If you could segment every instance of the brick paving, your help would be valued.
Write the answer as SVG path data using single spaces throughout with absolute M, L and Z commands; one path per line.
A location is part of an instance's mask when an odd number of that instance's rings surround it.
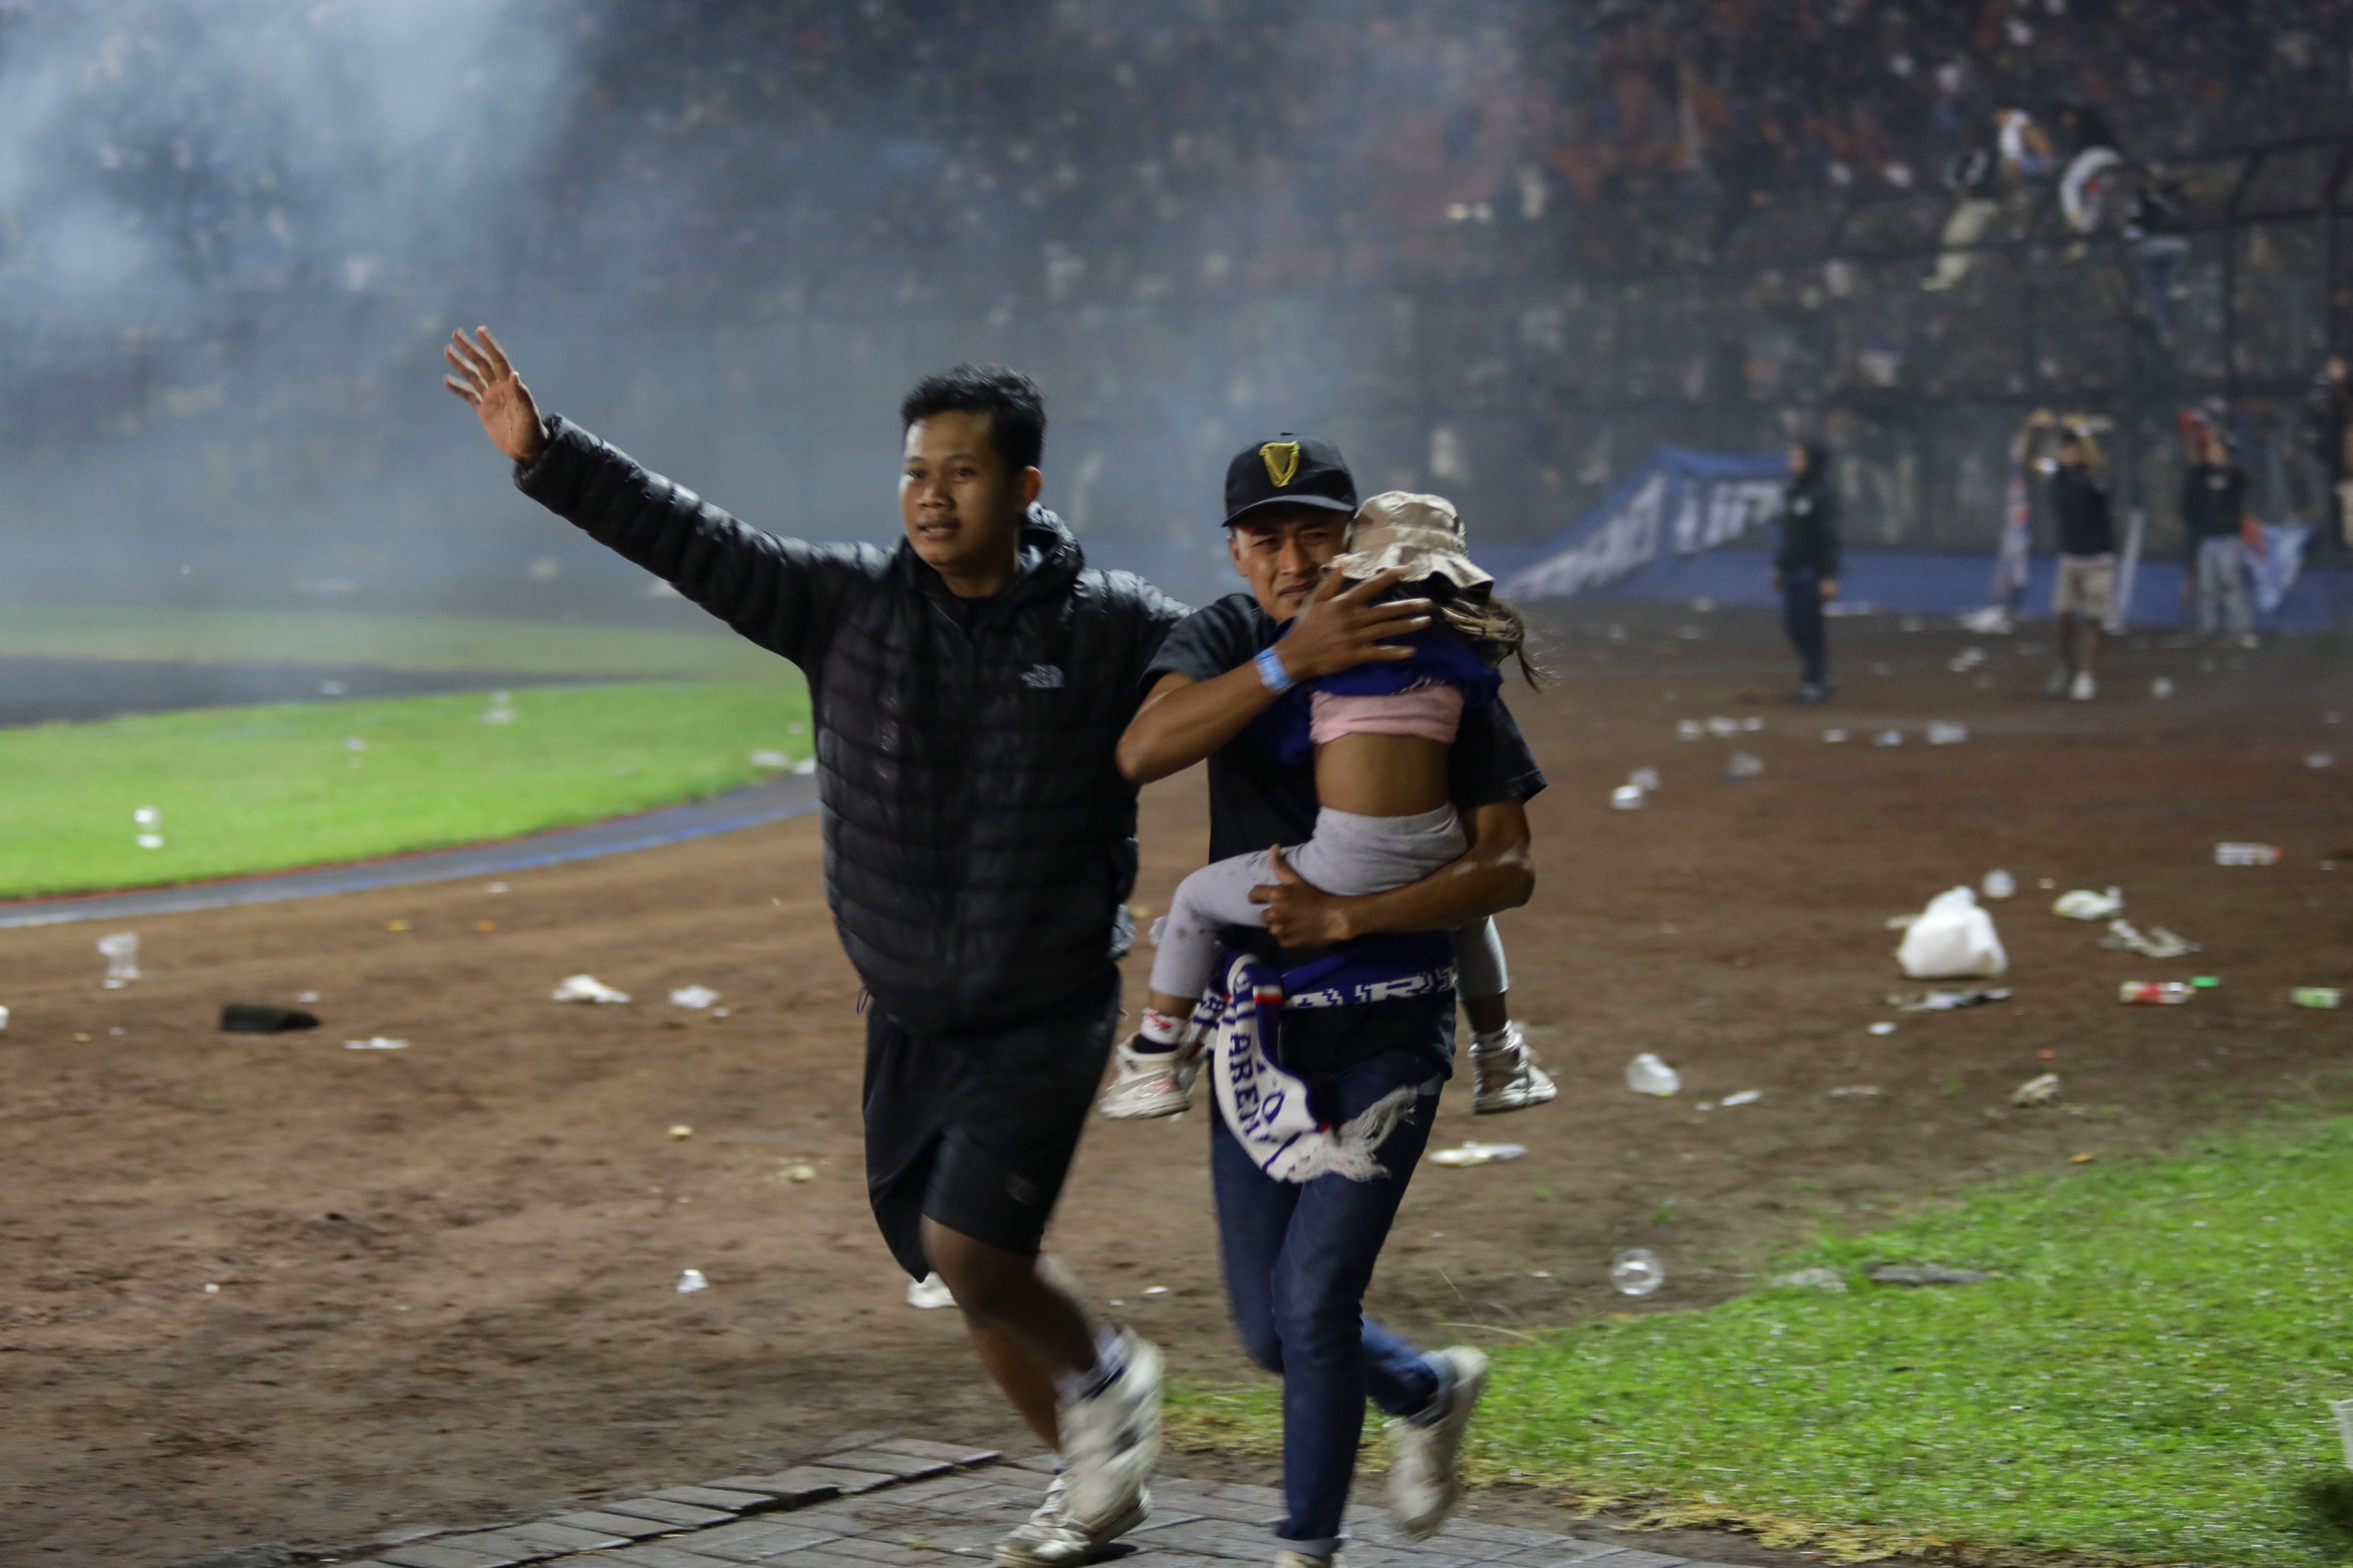
M 774 1474 L 731 1476 L 490 1529 L 412 1531 L 342 1553 L 297 1552 L 270 1547 L 185 1560 L 182 1566 L 339 1562 L 358 1568 L 500 1568 L 541 1563 L 625 1568 L 716 1568 L 772 1562 L 781 1568 L 949 1568 L 988 1560 L 996 1542 L 1027 1517 L 1042 1495 L 1050 1461 L 916 1439 L 873 1440 Z M 1155 1508 L 1147 1522 L 1102 1554 L 1143 1568 L 1229 1568 L 1236 1563 L 1271 1563 L 1276 1546 L 1270 1532 L 1282 1512 L 1279 1492 L 1263 1487 L 1162 1477 L 1152 1482 Z M 1396 1533 L 1378 1507 L 1357 1504 L 1350 1508 L 1347 1568 L 1544 1568 L 1577 1563 L 1600 1568 L 1724 1568 L 1715 1564 L 1548 1532 L 1457 1520 L 1429 1542 L 1412 1542 Z

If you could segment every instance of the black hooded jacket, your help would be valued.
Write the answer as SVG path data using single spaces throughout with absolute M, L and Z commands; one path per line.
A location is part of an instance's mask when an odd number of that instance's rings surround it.
M 1023 530 L 1016 580 L 990 600 L 959 602 L 909 545 L 809 544 L 755 531 L 568 422 L 551 417 L 547 449 L 514 475 L 519 489 L 805 672 L 812 694 L 828 900 L 847 953 L 879 1005 L 907 1029 L 933 1036 L 996 1027 L 1045 1012 L 1098 981 L 1134 940 L 1125 905 L 1136 872 L 1135 789 L 1116 769 L 1114 745 L 1140 702 L 1144 674 L 1166 631 L 1187 610 L 1134 574 L 1086 568 L 1077 542 L 1051 512 L 1033 507 Z
M 1818 445 L 1806 447 L 1809 460 L 1805 471 L 1792 479 L 1784 499 L 1780 543 L 1773 563 L 1777 572 L 1786 574 L 1810 570 L 1823 579 L 1836 579 L 1841 570 L 1841 548 L 1837 515 L 1837 501 L 1825 450 Z

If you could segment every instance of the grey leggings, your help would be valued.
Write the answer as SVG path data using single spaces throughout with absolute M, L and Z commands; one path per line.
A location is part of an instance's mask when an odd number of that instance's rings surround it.
M 1286 862 L 1304 880 L 1328 894 L 1354 896 L 1390 890 L 1421 879 L 1465 853 L 1469 843 L 1455 809 L 1451 805 L 1409 816 L 1372 816 L 1322 808 L 1312 838 L 1283 852 Z M 1198 996 L 1212 981 L 1221 928 L 1259 924 L 1261 911 L 1248 897 L 1252 888 L 1275 881 L 1265 851 L 1215 861 L 1184 879 L 1161 931 L 1150 984 L 1153 991 L 1187 998 Z M 1457 951 L 1458 991 L 1467 1000 L 1500 995 L 1509 987 L 1504 952 L 1492 919 L 1483 919 L 1452 931 Z

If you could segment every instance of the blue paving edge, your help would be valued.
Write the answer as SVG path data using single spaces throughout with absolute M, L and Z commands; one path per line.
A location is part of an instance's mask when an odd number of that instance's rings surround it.
M 689 805 L 497 843 L 225 881 L 0 904 L 0 929 L 27 928 L 102 919 L 114 920 L 272 902 L 420 883 L 504 874 L 659 847 L 801 816 L 818 809 L 817 781 L 813 776 L 786 774 Z

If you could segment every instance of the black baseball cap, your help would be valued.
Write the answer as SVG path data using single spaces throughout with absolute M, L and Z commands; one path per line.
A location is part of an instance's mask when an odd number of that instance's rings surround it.
M 1329 442 L 1285 431 L 1273 440 L 1252 444 L 1233 458 L 1228 468 L 1225 489 L 1228 528 L 1253 513 L 1282 506 L 1296 505 L 1354 514 L 1359 503 L 1353 478 L 1338 448 Z

